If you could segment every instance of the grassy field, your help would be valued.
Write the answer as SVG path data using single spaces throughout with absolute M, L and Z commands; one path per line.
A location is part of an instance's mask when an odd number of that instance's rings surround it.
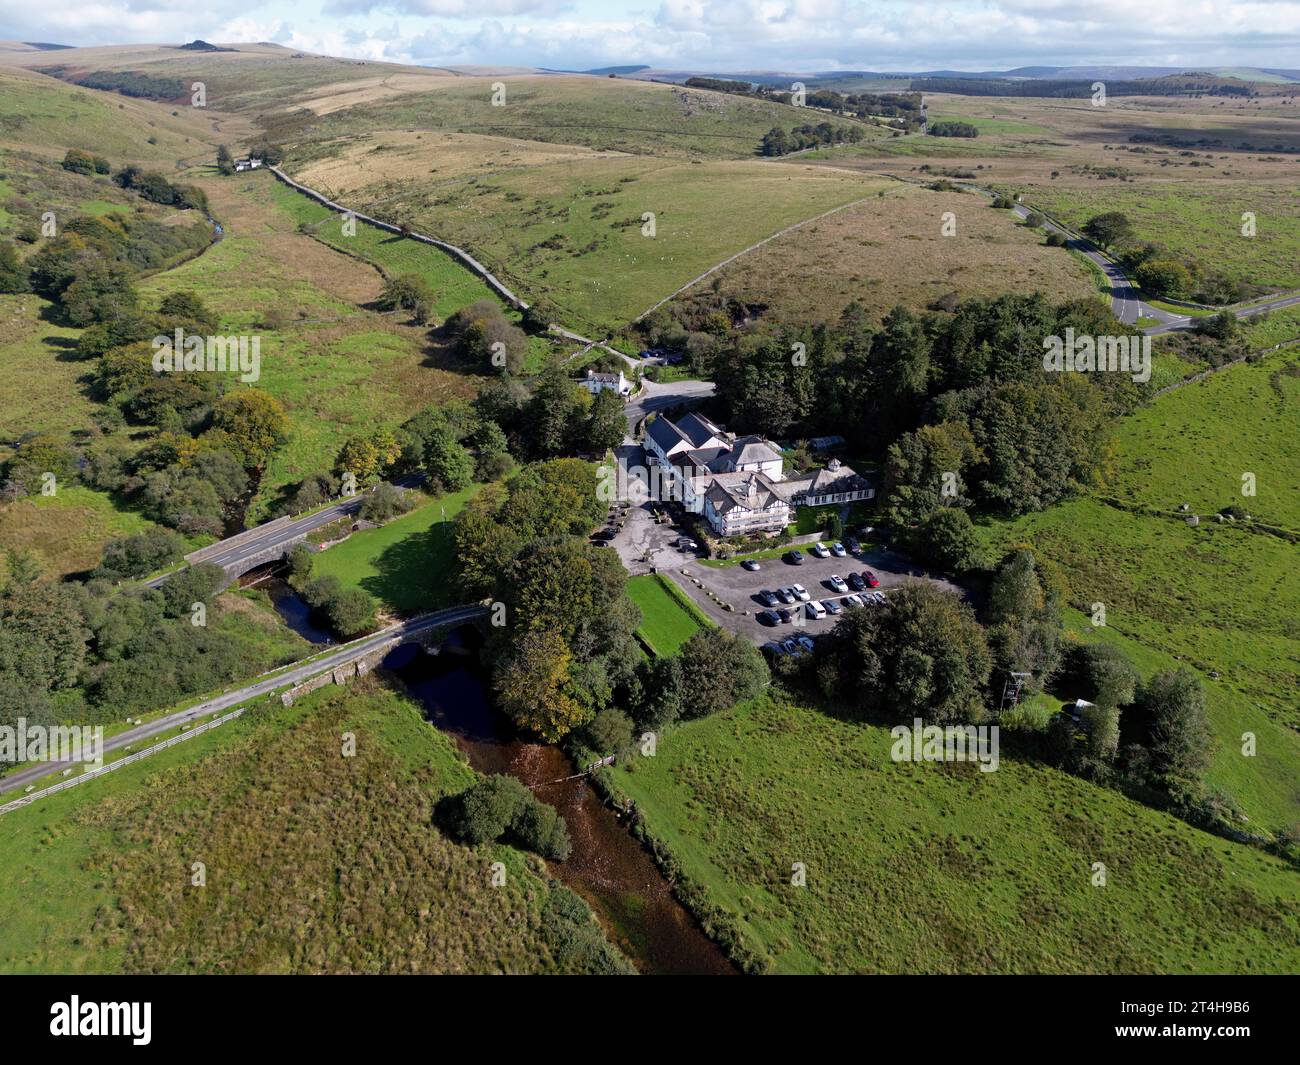
M 656 655 L 672 655 L 693 635 L 704 627 L 698 617 L 698 611 L 692 612 L 683 602 L 681 596 L 666 587 L 669 579 L 657 574 L 628 578 L 627 589 L 629 597 L 641 610 L 642 622 L 637 632 Z
M 1070 255 L 1044 245 L 1041 234 L 1013 224 L 982 197 L 954 192 L 945 193 L 894 183 L 879 197 L 786 234 L 719 271 L 722 292 L 750 305 L 766 305 L 765 314 L 788 322 L 834 321 L 852 299 L 878 318 L 898 303 L 921 311 L 941 297 L 953 294 L 962 299 L 1014 291 L 1042 291 L 1055 301 L 1092 294 L 1089 275 Z M 943 237 L 940 229 L 948 211 L 956 217 L 956 235 Z
M 1283 352 L 1258 364 L 1237 366 L 1168 395 L 1124 421 L 1118 429 L 1116 472 L 1096 498 L 1084 498 L 1011 522 L 987 522 L 978 528 L 995 549 L 1024 541 L 1064 566 L 1073 600 L 1089 609 L 1094 601 L 1106 604 L 1106 630 L 1098 635 L 1127 639 L 1156 668 L 1187 664 L 1201 674 L 1219 747 L 1208 776 L 1209 783 L 1226 791 L 1256 823 L 1274 831 L 1300 820 L 1300 791 L 1294 786 L 1300 751 L 1295 683 L 1300 671 L 1300 587 L 1294 579 L 1296 546 L 1284 539 L 1234 523 L 1212 521 L 1212 511 L 1236 502 L 1257 516 L 1285 526 L 1294 523 L 1297 473 L 1292 451 L 1297 385 L 1283 370 L 1295 360 Z M 1240 756 L 1241 734 L 1255 731 L 1268 754 L 1249 761 Z M 1256 472 L 1259 496 L 1240 497 L 1242 471 Z M 1190 527 L 1176 508 L 1188 501 L 1200 524 Z
M 512 169 L 444 187 L 381 181 L 352 191 L 359 210 L 388 219 L 406 219 L 417 230 L 466 247 L 526 300 L 550 299 L 572 327 L 606 329 L 619 327 L 721 260 L 793 224 L 840 205 L 870 196 L 888 186 L 876 179 L 814 167 L 778 166 L 751 160 L 695 162 L 653 157 L 583 156 L 542 166 Z M 642 234 L 645 214 L 654 214 L 654 237 Z
M 31 551 L 40 558 L 47 574 L 59 577 L 93 568 L 100 561 L 104 544 L 109 540 L 133 535 L 156 526 L 137 512 L 120 506 L 110 495 L 77 485 L 63 487 L 52 497 L 36 495 L 0 506 L 0 543 L 4 548 Z M 0 573 L 5 568 L 0 559 Z
M 449 576 L 454 555 L 450 524 L 479 486 L 422 503 L 415 510 L 380 527 L 352 534 L 348 539 L 314 556 L 313 576 L 336 575 L 345 585 L 363 588 L 391 611 L 407 612 L 451 606 Z
M 1280 289 L 1300 287 L 1300 206 L 1292 190 L 1247 182 L 1229 188 L 1220 183 L 1183 180 L 1135 185 L 1107 182 L 1091 188 L 1036 187 L 1026 191 L 1026 199 L 1076 228 L 1092 216 L 1107 211 L 1121 211 L 1130 218 L 1140 239 L 1164 244 L 1177 255 L 1196 258 L 1207 267 L 1230 277 Z M 1257 234 L 1249 239 L 1241 234 L 1243 212 L 1256 213 Z
M 1300 883 L 1294 870 L 1268 855 L 1198 832 L 1184 823 L 1058 771 L 1003 754 L 998 771 L 984 774 L 973 766 L 892 762 L 887 728 L 854 723 L 775 696 L 678 728 L 665 737 L 654 758 L 640 758 L 609 773 L 614 788 L 634 800 L 646 830 L 670 856 L 681 890 L 710 929 L 755 970 L 785 972 L 1289 972 L 1300 963 Z M 1106 865 L 1106 887 L 1091 886 L 1095 862 Z M 795 862 L 806 868 L 806 887 L 791 884 Z
M 96 781 L 0 818 L 0 855 L 7 872 L 0 894 L 0 968 L 5 972 L 518 972 L 591 970 L 607 946 L 590 921 L 568 933 L 555 914 L 557 888 L 539 860 L 502 845 L 471 849 L 447 841 L 431 823 L 433 802 L 473 780 L 450 739 L 424 723 L 417 707 L 369 678 L 346 690 L 327 688 L 284 708 L 273 702 L 216 731 Z M 489 864 L 498 860 L 508 868 L 504 887 L 491 887 Z M 341 736 L 356 735 L 356 757 L 341 757 Z M 191 884 L 193 862 L 206 866 L 206 886 Z

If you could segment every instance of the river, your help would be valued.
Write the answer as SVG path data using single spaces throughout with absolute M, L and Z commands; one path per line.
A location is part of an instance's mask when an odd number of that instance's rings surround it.
M 383 668 L 402 682 L 411 698 L 423 707 L 426 720 L 452 737 L 477 772 L 508 774 L 533 788 L 539 798 L 555 807 L 565 820 L 572 843 L 572 854 L 566 861 L 546 863 L 556 879 L 585 897 L 608 935 L 644 974 L 735 974 L 737 970 L 673 894 L 670 886 L 648 853 L 617 814 L 583 778 L 551 784 L 576 772 L 573 763 L 560 748 L 520 738 L 507 718 L 489 704 L 486 671 L 469 639 L 478 639 L 473 630 L 461 630 L 470 633 L 463 644 L 454 633 L 439 655 L 430 655 L 414 644 L 397 648 L 383 663 Z M 310 610 L 284 581 L 276 579 L 262 582 L 287 625 L 315 643 L 329 638 L 327 633 L 311 624 Z

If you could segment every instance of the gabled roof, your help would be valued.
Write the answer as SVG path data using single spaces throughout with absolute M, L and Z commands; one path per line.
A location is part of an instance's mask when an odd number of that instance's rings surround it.
M 715 476 L 711 481 L 705 497 L 719 516 L 734 510 L 759 511 L 775 504 L 782 504 L 786 502 L 776 490 L 774 482 L 759 472 L 736 472 Z
M 689 412 L 681 418 L 677 424 L 677 428 L 691 443 L 694 448 L 706 447 L 716 441 L 724 441 L 728 439 L 727 434 L 718 426 L 707 418 L 695 412 Z
M 690 446 L 690 441 L 672 421 L 662 415 L 650 421 L 646 428 L 646 433 L 662 450 L 666 456 L 673 448 L 683 444 Z
M 730 458 L 734 466 L 781 461 L 783 457 L 763 437 L 755 435 L 749 435 L 735 439 L 733 444 Z

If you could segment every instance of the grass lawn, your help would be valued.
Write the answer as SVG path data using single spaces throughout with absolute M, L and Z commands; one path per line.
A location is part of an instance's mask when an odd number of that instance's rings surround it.
M 346 540 L 314 556 L 313 576 L 336 575 L 345 585 L 359 587 L 374 596 L 387 609 L 403 613 L 452 606 L 447 579 L 454 556 L 450 522 L 480 486 L 474 487 L 423 503 L 417 509 L 378 528 L 356 532 Z
M 1010 755 L 1004 741 L 999 770 L 983 774 L 975 766 L 892 762 L 887 728 L 842 720 L 794 701 L 775 696 L 673 729 L 652 758 L 638 758 L 607 773 L 613 787 L 635 801 L 645 829 L 670 856 L 679 889 L 708 928 L 753 970 L 785 972 L 1290 972 L 1300 965 L 1300 896 L 1295 871 L 1279 859 L 1211 835 L 1080 779 Z M 1106 887 L 1091 885 L 1094 862 L 1107 867 Z M 806 887 L 791 885 L 795 862 L 806 869 Z
M 637 632 L 656 655 L 672 655 L 693 635 L 705 627 L 699 618 L 699 610 L 693 611 L 683 602 L 681 591 L 667 587 L 669 579 L 659 574 L 630 577 L 627 584 L 628 595 L 641 610 L 643 620 Z

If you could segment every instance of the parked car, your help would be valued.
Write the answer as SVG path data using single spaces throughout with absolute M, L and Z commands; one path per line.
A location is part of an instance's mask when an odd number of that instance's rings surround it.
M 856 594 L 850 594 L 842 598 L 843 605 L 847 608 L 854 609 L 863 607 L 865 605 L 862 598 Z
M 793 590 L 787 587 L 782 587 L 777 590 L 776 594 L 781 603 L 788 605 L 795 603 L 797 598 Z
M 794 612 L 787 607 L 782 607 L 776 611 L 782 624 L 788 624 L 792 622 L 794 618 Z
M 797 583 L 791 586 L 790 590 L 798 601 L 807 602 L 811 599 L 810 593 L 800 584 Z
M 866 587 L 866 583 L 858 573 L 850 573 L 847 579 L 848 585 L 855 591 L 863 591 Z
M 862 576 L 868 588 L 875 588 L 879 586 L 879 579 L 870 571 L 863 571 Z
M 799 647 L 804 651 L 810 653 L 814 650 L 815 644 L 812 638 L 804 634 L 800 634 L 795 640 Z
M 780 643 L 774 641 L 770 641 L 762 645 L 760 649 L 762 653 L 770 657 L 774 657 L 786 654 Z
M 820 559 L 829 557 L 830 552 L 824 544 L 820 543 L 814 543 L 809 549 L 809 553 Z
M 882 604 L 886 602 L 886 597 L 884 593 L 876 591 L 871 594 L 872 599 L 875 603 Z
M 843 613 L 843 608 L 837 599 L 830 598 L 822 601 L 822 605 L 828 615 L 838 615 Z
M 860 551 L 861 547 L 860 541 L 855 537 L 849 537 L 846 542 L 846 544 L 848 551 L 854 554 L 858 553 Z
M 742 568 L 750 572 L 759 571 L 761 567 L 758 561 L 750 559 L 751 560 L 746 560 L 741 563 Z
M 839 542 L 834 542 L 830 548 L 830 553 L 836 557 L 845 557 L 847 553 L 843 544 Z
M 807 601 L 805 605 L 806 616 L 810 619 L 819 620 L 825 617 L 827 612 L 820 602 L 814 601 Z
M 772 610 L 765 610 L 756 615 L 759 622 L 765 625 L 772 626 L 780 624 L 780 619 L 778 614 Z
M 769 589 L 764 589 L 758 593 L 758 597 L 765 607 L 775 607 L 781 601 L 777 593 Z
M 841 593 L 847 593 L 849 589 L 848 585 L 840 575 L 833 573 L 826 583 L 835 591 Z
M 803 554 L 798 550 L 791 550 L 785 554 L 784 559 L 788 564 L 797 565 L 802 565 L 804 560 Z
M 678 540 L 678 547 L 684 551 L 692 551 L 696 550 L 698 546 L 695 541 L 687 537 L 683 537 Z
M 605 528 L 593 534 L 593 539 L 605 541 L 613 540 L 617 535 L 617 530 L 612 528 Z
M 788 655 L 798 655 L 804 653 L 804 650 L 798 642 L 793 638 L 786 638 L 780 645 L 783 652 Z

